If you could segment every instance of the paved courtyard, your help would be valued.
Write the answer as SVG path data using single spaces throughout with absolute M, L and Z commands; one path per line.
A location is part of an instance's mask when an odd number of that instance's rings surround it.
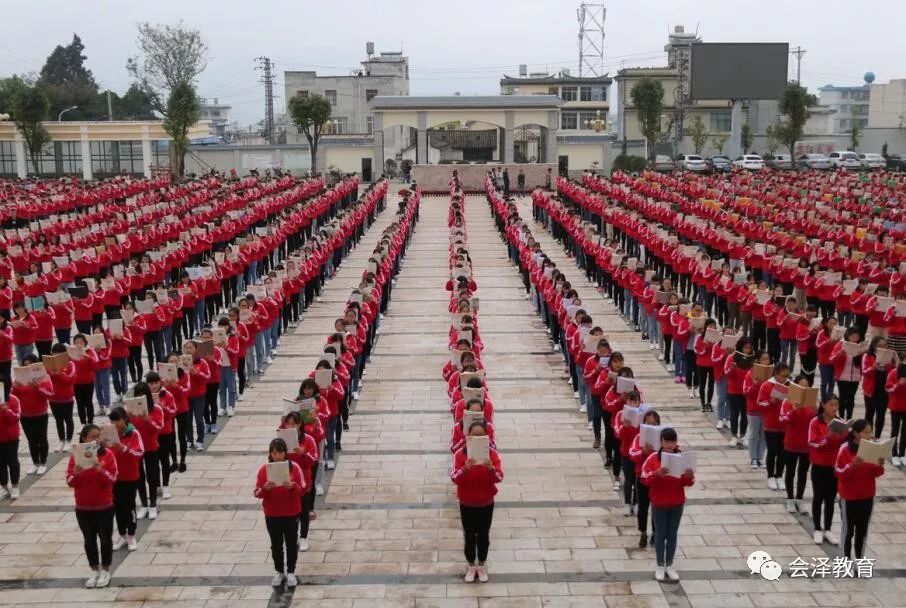
M 263 515 L 252 493 L 255 475 L 282 410 L 281 398 L 292 395 L 309 370 L 381 232 L 392 219 L 392 200 L 295 331 L 283 338 L 279 356 L 203 454 L 190 457 L 188 473 L 175 476 L 172 499 L 162 502 L 159 519 L 140 521 L 138 552 L 116 552 L 111 588 L 83 590 L 87 569 L 62 461 L 53 460 L 48 474 L 24 488 L 21 500 L 0 507 L 0 606 L 123 606 L 212 607 L 316 606 L 320 608 L 446 607 L 484 608 L 597 607 L 906 606 L 906 474 L 889 468 L 881 480 L 868 540 L 870 557 L 876 558 L 872 580 L 790 578 L 788 564 L 800 556 L 806 563 L 836 555 L 812 543 L 810 517 L 786 513 L 781 493 L 767 489 L 763 471 L 751 470 L 744 451 L 726 448 L 726 439 L 681 385 L 674 384 L 654 355 L 539 226 L 532 226 L 544 249 L 573 282 L 593 318 L 631 366 L 648 399 L 678 431 L 682 444 L 700 453 L 697 481 L 689 493 L 676 554 L 680 583 L 655 583 L 653 549 L 639 550 L 635 518 L 626 517 L 572 393 L 560 354 L 555 353 L 497 234 L 484 198 L 469 196 L 466 206 L 468 240 L 481 302 L 480 330 L 505 480 L 500 486 L 491 536 L 490 583 L 465 584 L 459 514 L 449 474 L 451 421 L 441 369 L 447 358 L 448 198 L 431 196 L 422 202 L 421 216 L 397 284 L 335 470 L 327 478 L 310 536 L 311 550 L 300 557 L 300 586 L 292 593 L 267 586 L 272 572 Z M 772 583 L 748 572 L 745 558 L 754 550 L 765 550 L 784 567 L 784 577 Z M 520 201 L 520 214 L 531 221 L 530 201 Z

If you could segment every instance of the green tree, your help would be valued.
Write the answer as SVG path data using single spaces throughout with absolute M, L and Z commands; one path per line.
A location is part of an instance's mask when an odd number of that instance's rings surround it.
M 779 143 L 776 131 L 776 125 L 768 125 L 765 132 L 766 136 L 766 142 L 767 148 L 769 153 L 773 156 L 779 146 Z
M 744 155 L 748 153 L 753 144 L 754 134 L 751 129 L 748 123 L 742 124 L 741 133 L 741 143 Z
M 691 137 L 695 154 L 701 154 L 708 140 L 709 134 L 700 116 L 696 116 L 694 120 L 691 128 L 687 129 L 685 134 Z
M 168 99 L 164 124 L 164 129 L 172 138 L 172 159 L 171 174 L 177 177 L 182 177 L 184 173 L 184 159 L 188 144 L 188 130 L 199 121 L 200 111 L 198 99 L 194 87 L 188 82 L 183 82 L 176 85 L 171 91 Z
M 192 84 L 207 65 L 206 57 L 208 48 L 199 31 L 186 27 L 181 21 L 175 25 L 150 24 L 146 22 L 137 24 L 138 32 L 137 43 L 142 56 L 129 58 L 126 67 L 138 86 L 147 96 L 156 111 L 166 116 L 172 91 L 185 83 Z
M 850 139 L 850 150 L 855 152 L 860 142 L 861 131 L 859 127 L 859 120 L 854 111 L 851 116 L 851 120 L 852 126 L 849 131 Z
M 324 128 L 331 115 L 331 104 L 323 97 L 317 94 L 305 96 L 297 95 L 290 100 L 289 109 L 293 123 L 301 130 L 309 143 L 311 159 L 311 172 L 316 174 L 317 168 L 316 158 L 318 145 Z
M 795 150 L 795 144 L 802 139 L 805 124 L 810 116 L 808 108 L 817 104 L 816 96 L 808 93 L 805 88 L 796 83 L 789 83 L 786 88 L 780 100 L 779 109 L 781 114 L 784 118 L 775 126 L 775 132 L 779 141 L 789 149 L 793 167 L 796 167 Z
M 655 157 L 655 145 L 661 134 L 661 117 L 663 110 L 663 102 L 664 90 L 662 85 L 659 81 L 648 78 L 642 78 L 633 88 L 629 94 L 637 113 L 640 130 L 648 145 L 648 161 L 653 161 Z
M 9 77 L 0 79 L 0 114 L 10 114 L 11 119 L 15 118 L 13 109 L 15 97 L 19 94 L 27 90 L 30 85 L 26 80 L 15 74 Z
M 134 82 L 122 97 L 114 97 L 113 103 L 114 107 L 114 115 L 119 120 L 155 120 L 154 110 L 151 100 L 145 92 Z
M 718 154 L 723 154 L 723 150 L 728 140 L 727 134 L 720 134 L 712 137 L 712 144 L 714 148 L 718 151 Z
M 15 124 L 25 141 L 26 150 L 32 162 L 35 175 L 40 173 L 38 159 L 45 144 L 50 141 L 50 135 L 42 123 L 47 117 L 50 105 L 47 96 L 39 86 L 32 86 L 18 92 L 13 100 L 12 116 Z
M 98 120 L 106 118 L 106 98 L 99 93 L 97 84 L 91 71 L 85 67 L 84 46 L 79 36 L 74 34 L 71 42 L 67 46 L 58 45 L 47 58 L 39 76 L 38 83 L 47 94 L 50 105 L 49 113 L 52 118 L 64 109 L 78 106 L 67 114 L 67 118 L 77 120 Z

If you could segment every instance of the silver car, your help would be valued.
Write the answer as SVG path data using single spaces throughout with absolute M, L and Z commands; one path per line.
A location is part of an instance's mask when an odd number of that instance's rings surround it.
M 669 156 L 663 155 L 656 155 L 654 162 L 654 170 L 658 172 L 672 172 L 675 168 L 674 162 Z
M 707 165 L 702 157 L 698 155 L 688 154 L 682 154 L 677 157 L 676 166 L 678 169 L 695 172 L 703 172 L 707 170 Z
M 831 167 L 831 162 L 826 155 L 813 153 L 811 154 L 803 154 L 797 158 L 797 162 L 800 167 L 817 170 L 829 170 Z

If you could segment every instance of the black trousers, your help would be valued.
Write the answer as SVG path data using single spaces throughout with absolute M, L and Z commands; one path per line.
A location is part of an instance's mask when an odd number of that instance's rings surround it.
M 874 498 L 857 500 L 841 500 L 842 521 L 844 534 L 843 543 L 843 552 L 845 557 L 853 558 L 853 547 L 855 551 L 855 558 L 862 558 L 864 554 L 864 546 L 867 535 L 869 522 L 873 508 Z
M 112 540 L 114 513 L 114 507 L 99 511 L 84 510 L 76 509 L 77 522 L 83 535 L 85 551 L 90 567 L 96 570 L 99 566 L 106 570 L 112 564 Z
M 238 379 L 238 394 L 240 395 L 244 394 L 246 386 L 247 381 L 246 374 L 246 360 L 245 356 L 242 356 L 237 359 L 238 367 L 237 373 Z
M 811 469 L 812 493 L 813 491 L 812 508 L 813 527 L 815 531 L 829 531 L 832 525 L 834 506 L 837 494 L 837 482 L 833 467 L 813 465 Z M 822 523 L 822 512 L 823 514 L 823 526 Z
M 697 367 L 697 380 L 699 392 L 700 402 L 703 408 L 707 406 L 711 406 L 714 392 L 714 381 L 713 368 L 709 367 Z
M 191 428 L 190 412 L 184 412 L 176 415 L 174 424 L 179 446 L 179 462 L 185 463 L 187 451 L 187 438 Z M 174 441 L 171 450 L 172 460 L 176 463 L 176 441 Z
M 785 450 L 786 469 L 785 470 L 785 486 L 787 498 L 800 500 L 803 498 L 807 480 L 807 475 L 810 464 L 808 453 L 791 452 Z M 796 477 L 795 497 L 794 495 L 794 476 Z
M 730 416 L 731 435 L 739 437 L 745 436 L 748 425 L 746 411 L 746 402 L 745 395 L 739 394 L 728 394 L 728 401 Z
M 218 398 L 219 382 L 206 384 L 204 415 L 204 420 L 206 424 L 216 424 L 218 417 Z
M 135 500 L 139 482 L 137 481 L 116 481 L 113 486 L 114 504 L 116 523 L 118 532 L 120 536 L 134 536 L 136 531 Z
M 784 433 L 781 431 L 765 431 L 766 455 L 766 470 L 768 478 L 781 478 L 783 474 L 784 464 L 784 454 L 783 443 Z
M 490 530 L 493 517 L 494 503 L 479 507 L 469 507 L 460 503 L 460 513 L 464 536 L 464 552 L 467 562 L 471 564 L 482 564 L 486 561 L 490 544 Z
M 849 420 L 852 418 L 854 409 L 854 399 L 860 382 L 855 382 L 839 380 L 837 383 L 838 388 L 840 405 L 839 410 L 839 414 L 842 419 Z
M 57 433 L 60 442 L 71 443 L 74 435 L 73 409 L 74 403 L 71 401 L 64 403 L 50 403 L 50 408 L 55 421 Z
M 175 462 L 175 433 L 169 433 L 165 434 L 160 434 L 158 438 L 159 444 L 158 455 L 163 488 L 169 486 L 171 470 L 171 457 L 173 455 L 172 462 Z
M 286 554 L 286 573 L 294 573 L 298 551 L 298 541 L 297 532 L 299 521 L 298 516 L 282 517 L 274 517 L 266 516 L 265 520 L 268 533 L 270 537 L 272 557 L 275 570 L 280 574 L 284 574 L 284 547 Z
M 310 515 L 314 508 L 316 497 L 316 482 L 319 465 L 317 463 L 311 467 L 311 485 L 307 493 L 302 496 L 302 509 L 299 520 L 299 537 L 307 539 L 309 531 L 310 521 Z
M 156 507 L 157 503 L 157 490 L 160 485 L 160 464 L 158 451 L 146 451 L 143 456 L 140 468 L 140 478 L 138 484 L 138 493 L 142 507 Z
M 34 465 L 46 465 L 49 448 L 47 437 L 48 422 L 49 417 L 47 413 L 42 415 L 31 417 L 21 417 L 20 420 L 28 444 L 30 456 Z
M 885 422 L 888 403 L 888 393 L 883 387 L 879 386 L 875 388 L 875 393 L 872 397 L 864 396 L 866 413 L 865 419 L 872 423 L 874 436 L 877 439 L 881 437 Z
M 0 486 L 5 487 L 9 484 L 17 487 L 20 479 L 20 465 L 18 455 L 19 439 L 0 443 Z
M 133 383 L 137 382 L 143 378 L 143 365 L 141 355 L 141 346 L 134 346 L 130 345 L 129 347 L 128 366 L 131 380 Z
M 74 385 L 74 394 L 79 418 L 82 425 L 93 423 L 94 417 L 94 406 L 93 402 L 94 382 L 87 384 L 78 384 Z
M 639 476 L 636 476 L 637 510 L 637 523 L 639 532 L 646 534 L 648 527 L 650 500 L 649 489 L 647 485 L 641 483 Z M 652 531 L 653 533 L 653 524 Z
M 902 458 L 906 452 L 906 412 L 891 412 L 892 422 L 891 436 L 894 440 L 894 446 L 893 455 Z

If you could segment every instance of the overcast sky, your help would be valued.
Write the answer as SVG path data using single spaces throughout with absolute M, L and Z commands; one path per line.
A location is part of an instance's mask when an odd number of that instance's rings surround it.
M 87 64 L 101 85 L 122 93 L 130 84 L 124 65 L 128 56 L 136 54 L 135 22 L 184 22 L 201 30 L 209 46 L 209 63 L 198 84 L 199 94 L 233 104 L 233 118 L 248 124 L 263 117 L 263 92 L 253 58 L 267 54 L 277 64 L 276 111 L 284 111 L 282 70 L 314 69 L 323 74 L 348 74 L 364 57 L 365 41 L 374 41 L 377 51 L 403 51 L 410 59 L 411 94 L 497 94 L 501 73 L 518 74 L 518 63 L 528 63 L 530 71 L 556 71 L 566 67 L 577 73 L 577 0 L 338 0 L 326 2 L 267 0 L 237 2 L 233 0 L 158 0 L 146 3 L 105 0 L 3 0 L 4 29 L 0 42 L 0 76 L 39 70 L 55 45 L 68 43 L 74 31 L 80 35 L 86 47 Z M 903 38 L 906 2 L 891 0 L 759 0 L 611 0 L 607 5 L 604 69 L 612 75 L 622 66 L 664 64 L 667 33 L 676 23 L 699 32 L 705 42 L 752 41 L 785 42 L 808 49 L 802 61 L 802 81 L 812 90 L 825 84 L 861 84 L 864 72 L 872 70 L 880 82 L 906 77 L 906 43 Z M 790 77 L 795 75 L 795 59 L 790 64 Z

